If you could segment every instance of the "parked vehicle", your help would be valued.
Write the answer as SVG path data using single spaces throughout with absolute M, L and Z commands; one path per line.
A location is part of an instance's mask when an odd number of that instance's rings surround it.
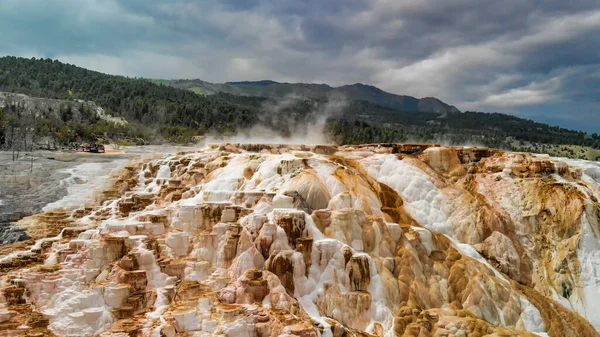
M 95 143 L 90 143 L 83 146 L 83 150 L 84 152 L 97 153 L 105 153 L 105 149 L 104 145 Z

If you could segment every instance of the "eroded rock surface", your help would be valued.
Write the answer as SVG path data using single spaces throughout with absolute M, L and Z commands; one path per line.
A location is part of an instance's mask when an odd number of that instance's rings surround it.
M 123 169 L 111 188 L 100 194 L 100 204 L 75 210 L 55 210 L 22 220 L 20 226 L 34 239 L 0 248 L 0 336 L 279 336 L 598 336 L 600 285 L 600 192 L 598 163 L 566 161 L 537 155 L 472 148 L 459 148 L 412 144 L 383 144 L 339 147 L 254 144 L 225 144 L 157 159 L 134 162 Z

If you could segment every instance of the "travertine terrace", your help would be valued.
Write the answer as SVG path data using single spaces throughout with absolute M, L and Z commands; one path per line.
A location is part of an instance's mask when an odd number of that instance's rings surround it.
M 28 218 L 19 223 L 34 240 L 0 247 L 0 336 L 336 336 L 599 336 L 600 322 L 600 167 L 595 163 L 570 161 L 523 153 L 507 153 L 488 149 L 401 144 L 380 144 L 342 147 L 253 144 L 212 145 L 203 150 L 132 163 L 123 169 L 111 189 L 98 194 L 98 204 L 75 210 L 56 210 Z

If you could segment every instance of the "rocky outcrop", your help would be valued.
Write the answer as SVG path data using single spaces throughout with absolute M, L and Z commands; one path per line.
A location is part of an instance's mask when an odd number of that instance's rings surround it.
M 597 172 L 595 163 L 563 161 L 543 156 L 478 149 L 411 144 L 372 144 L 340 147 L 263 144 L 217 144 L 201 150 L 133 164 L 123 169 L 113 186 L 100 195 L 98 206 L 48 212 L 26 219 L 37 242 L 31 240 L 0 251 L 0 326 L 13 335 L 104 336 L 510 336 L 597 336 L 600 323 L 595 315 L 599 253 L 600 186 L 587 172 Z
M 76 100 L 62 100 L 37 97 L 33 97 L 23 94 L 8 92 L 0 92 L 0 107 L 4 107 L 8 105 L 18 105 L 23 106 L 26 112 L 34 114 L 36 117 L 43 116 L 47 118 L 60 118 L 60 112 L 69 109 L 74 120 L 82 119 L 83 109 L 91 111 L 98 118 L 114 124 L 121 125 L 127 124 L 126 120 L 120 117 L 114 117 L 106 113 L 104 109 L 90 101 Z

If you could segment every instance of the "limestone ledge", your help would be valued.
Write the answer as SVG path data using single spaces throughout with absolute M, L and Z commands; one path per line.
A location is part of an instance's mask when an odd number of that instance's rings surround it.
M 433 144 L 370 144 L 350 146 L 263 144 L 215 144 L 198 151 L 135 162 L 125 167 L 113 180 L 113 187 L 98 193 L 97 204 L 74 210 L 52 210 L 26 219 L 20 224 L 34 240 L 0 249 L 0 336 L 360 336 L 597 336 L 600 325 L 595 300 L 600 293 L 599 184 L 600 165 L 524 153 L 510 153 L 482 148 L 444 147 Z

